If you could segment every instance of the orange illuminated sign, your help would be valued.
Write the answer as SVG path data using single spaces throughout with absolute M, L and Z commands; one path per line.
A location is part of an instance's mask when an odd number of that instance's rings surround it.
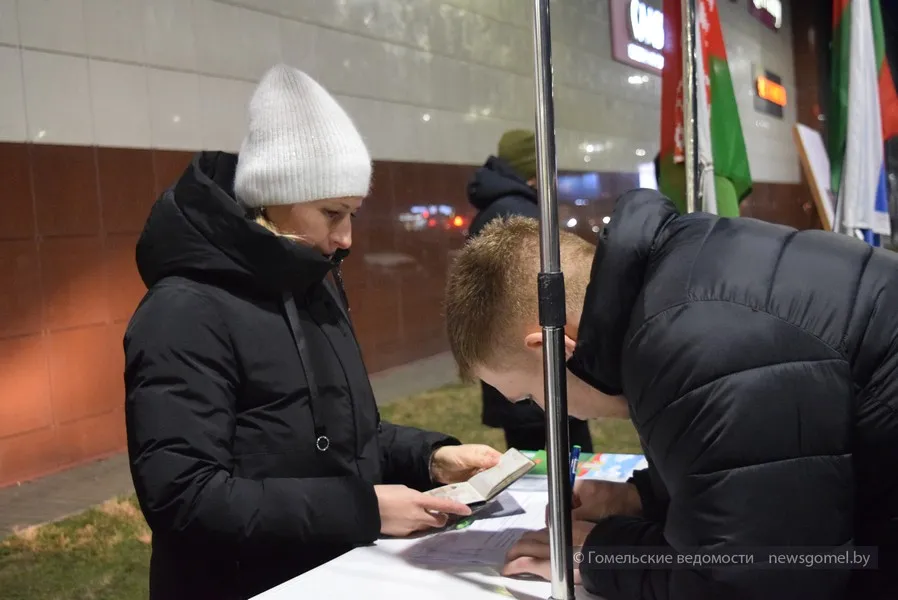
M 765 77 L 757 77 L 757 92 L 759 97 L 781 107 L 785 107 L 787 102 L 787 96 L 786 89 L 781 85 Z

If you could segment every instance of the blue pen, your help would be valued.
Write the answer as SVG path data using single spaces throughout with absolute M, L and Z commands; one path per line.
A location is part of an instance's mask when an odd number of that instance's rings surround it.
M 581 448 L 579 445 L 574 445 L 571 452 L 570 467 L 570 479 L 571 487 L 573 488 L 579 463 L 579 459 Z

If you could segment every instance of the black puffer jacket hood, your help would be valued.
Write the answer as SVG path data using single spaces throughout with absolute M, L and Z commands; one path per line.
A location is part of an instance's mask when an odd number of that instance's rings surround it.
M 530 186 L 504 161 L 496 157 L 490 157 L 483 166 L 479 168 L 468 185 L 468 194 L 470 203 L 482 212 L 498 200 L 511 196 L 526 198 L 536 204 L 537 200 L 536 191 Z
M 274 293 L 289 290 L 297 291 L 320 282 L 337 262 L 312 249 L 275 235 L 248 218 L 247 208 L 234 198 L 233 183 L 238 159 L 236 155 L 222 152 L 204 152 L 196 155 L 188 168 L 177 183 L 155 203 L 137 245 L 137 267 L 144 282 L 149 288 L 165 277 L 175 275 L 242 284 Z

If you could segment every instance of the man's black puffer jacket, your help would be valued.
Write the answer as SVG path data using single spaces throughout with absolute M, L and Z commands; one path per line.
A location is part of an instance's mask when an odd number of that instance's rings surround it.
M 574 374 L 609 394 L 624 393 L 666 504 L 663 518 L 610 517 L 600 522 L 587 541 L 585 551 L 610 546 L 661 546 L 683 551 L 711 549 L 739 552 L 740 548 L 878 546 L 878 570 L 818 569 L 637 569 L 581 564 L 585 587 L 609 599 L 756 600 L 838 599 L 893 600 L 898 597 L 898 268 L 898 256 L 843 235 L 794 229 L 749 219 L 724 219 L 705 214 L 678 215 L 672 203 L 652 190 L 637 190 L 620 197 L 594 260 L 575 351 L 568 365 Z

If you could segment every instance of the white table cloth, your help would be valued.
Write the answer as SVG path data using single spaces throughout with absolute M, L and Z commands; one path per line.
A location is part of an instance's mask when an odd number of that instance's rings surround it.
M 501 565 L 501 557 L 497 557 L 494 566 L 478 565 L 455 566 L 447 564 L 434 567 L 422 566 L 416 558 L 422 555 L 420 544 L 439 545 L 441 531 L 411 539 L 382 539 L 369 546 L 357 548 L 315 569 L 286 582 L 258 596 L 252 600 L 305 600 L 315 598 L 326 600 L 351 599 L 378 600 L 444 599 L 485 600 L 516 598 L 520 600 L 541 600 L 551 596 L 551 583 L 544 581 L 501 577 L 497 570 Z M 545 523 L 546 491 L 537 491 L 543 483 L 526 476 L 507 490 L 526 510 L 526 515 L 488 518 L 490 531 L 517 527 L 516 533 L 522 533 L 521 526 L 526 520 L 527 529 L 537 529 Z M 490 532 L 477 531 L 473 526 L 456 534 L 477 534 L 489 538 Z M 576 592 L 578 600 L 597 599 L 578 586 Z M 494 542 L 506 543 L 507 535 L 502 541 L 491 538 Z M 470 563 L 465 558 L 458 563 Z

